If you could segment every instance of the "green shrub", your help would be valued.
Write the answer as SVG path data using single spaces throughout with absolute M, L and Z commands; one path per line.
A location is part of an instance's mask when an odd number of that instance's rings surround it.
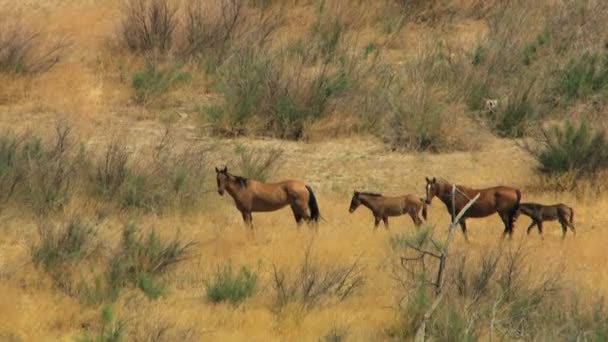
M 238 273 L 235 273 L 232 267 L 231 263 L 227 263 L 222 270 L 218 269 L 213 279 L 206 286 L 206 298 L 215 303 L 226 301 L 230 301 L 232 304 L 237 305 L 247 298 L 253 295 L 256 290 L 257 276 L 254 272 L 250 271 L 247 267 L 243 266 Z
M 550 174 L 558 174 L 573 171 L 582 176 L 591 176 L 600 171 L 608 168 L 608 140 L 603 130 L 593 130 L 585 120 L 578 125 L 568 121 L 563 127 L 554 126 L 547 132 L 545 132 L 545 146 L 535 152 L 535 156 L 540 165 L 540 170 L 545 173 Z
M 42 225 L 38 228 L 40 239 L 40 244 L 32 246 L 31 251 L 33 263 L 38 267 L 42 267 L 51 277 L 54 280 L 55 284 L 68 293 L 72 293 L 72 280 L 71 275 L 75 271 L 75 267 L 84 260 L 87 256 L 95 247 L 93 238 L 95 233 L 94 228 L 82 223 L 75 218 L 64 227 L 59 229 L 51 225 Z
M 282 149 L 275 149 L 253 150 L 241 145 L 236 145 L 235 152 L 237 156 L 237 168 L 239 169 L 242 176 L 264 182 L 281 166 Z
M 554 91 L 565 98 L 569 102 L 575 100 L 584 99 L 589 96 L 598 93 L 604 94 L 608 85 L 608 54 L 603 54 L 586 52 L 579 58 L 569 60 L 567 64 L 555 72 L 555 80 Z
M 132 86 L 135 92 L 135 101 L 140 104 L 146 103 L 155 98 L 167 92 L 170 88 L 179 83 L 188 82 L 191 78 L 191 74 L 185 71 L 181 71 L 179 66 L 174 64 L 162 69 L 155 62 L 149 62 L 144 70 L 140 71 L 134 73 L 132 79 Z
M 137 235 L 137 228 L 132 224 L 126 224 L 123 230 L 121 247 L 110 261 L 110 267 L 107 278 L 111 298 L 116 298 L 123 287 L 130 284 L 139 286 L 152 300 L 162 294 L 162 289 L 154 284 L 153 280 L 174 264 L 186 259 L 190 250 L 194 243 L 183 243 L 177 236 L 170 242 L 164 243 L 153 229 L 146 237 Z

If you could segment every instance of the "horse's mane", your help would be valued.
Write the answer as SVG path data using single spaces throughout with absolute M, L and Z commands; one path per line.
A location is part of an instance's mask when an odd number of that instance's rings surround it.
M 368 196 L 379 197 L 383 195 L 379 193 L 367 192 L 359 192 L 359 195 L 364 195 Z
M 247 187 L 249 180 L 248 178 L 242 176 L 238 176 L 234 175 L 231 174 L 232 177 L 234 177 L 236 182 L 240 187 L 245 188 Z

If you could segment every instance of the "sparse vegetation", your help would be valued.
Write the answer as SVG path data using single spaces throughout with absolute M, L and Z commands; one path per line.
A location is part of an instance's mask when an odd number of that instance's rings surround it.
M 178 20 L 177 16 L 178 8 L 174 3 L 168 0 L 128 0 L 125 5 L 125 15 L 119 29 L 119 35 L 128 49 L 136 53 L 147 53 L 154 52 L 165 53 L 170 51 L 173 45 L 176 28 L 178 24 Z
M 313 261 L 311 246 L 309 246 L 306 251 L 297 271 L 291 274 L 273 265 L 273 283 L 272 285 L 276 295 L 275 304 L 278 310 L 288 304 L 296 304 L 303 310 L 308 310 L 319 304 L 323 301 L 330 300 L 342 301 L 356 293 L 356 290 L 363 286 L 365 282 L 365 278 L 362 271 L 362 267 L 356 262 L 349 265 L 324 268 Z
M 229 301 L 235 305 L 239 304 L 246 299 L 254 294 L 257 288 L 257 277 L 256 273 L 243 266 L 238 273 L 234 271 L 231 263 L 227 263 L 222 269 L 218 269 L 215 274 L 213 279 L 206 284 L 206 295 L 207 299 L 215 303 L 226 301 Z

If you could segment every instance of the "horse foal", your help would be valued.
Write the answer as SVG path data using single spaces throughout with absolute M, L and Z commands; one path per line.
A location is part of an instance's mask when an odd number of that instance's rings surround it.
M 417 228 L 423 223 L 418 213 L 421 213 L 425 222 L 427 218 L 427 207 L 424 199 L 411 195 L 407 195 L 395 197 L 387 197 L 377 193 L 363 192 L 355 191 L 351 200 L 349 212 L 352 213 L 362 204 L 371 210 L 375 219 L 374 228 L 375 230 L 382 219 L 387 230 L 389 225 L 388 216 L 399 216 L 407 214 L 411 217 Z
M 558 220 L 562 228 L 562 238 L 565 238 L 568 226 L 576 236 L 576 231 L 573 223 L 574 211 L 572 208 L 562 203 L 550 205 L 546 205 L 535 203 L 521 203 L 518 209 L 518 214 L 523 214 L 530 217 L 532 221 L 527 230 L 528 235 L 535 224 L 537 227 L 541 238 L 543 238 L 543 230 L 542 232 L 543 221 L 553 221 Z

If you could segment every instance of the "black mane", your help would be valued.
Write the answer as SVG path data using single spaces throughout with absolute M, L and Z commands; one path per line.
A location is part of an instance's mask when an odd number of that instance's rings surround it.
M 248 183 L 248 179 L 244 177 L 240 176 L 234 176 L 236 181 L 239 185 L 240 187 L 245 188 L 246 188 Z

